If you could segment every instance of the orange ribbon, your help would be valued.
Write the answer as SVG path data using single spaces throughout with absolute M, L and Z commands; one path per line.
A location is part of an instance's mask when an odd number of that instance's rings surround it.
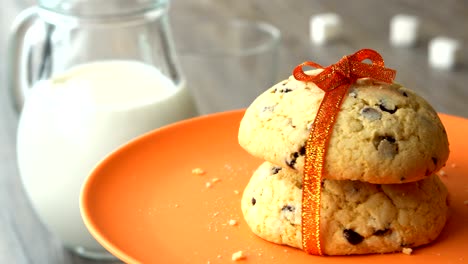
M 345 56 L 338 62 L 325 68 L 316 63 L 308 61 L 297 66 L 293 71 L 293 75 L 297 80 L 307 82 L 313 82 L 326 93 L 325 94 L 313 123 L 306 145 L 306 152 L 303 177 L 302 212 L 302 240 L 303 248 L 307 253 L 315 255 L 322 255 L 320 239 L 320 213 L 321 185 L 325 162 L 326 152 L 333 127 L 341 107 L 342 102 L 348 91 L 348 89 L 357 79 L 367 77 L 388 83 L 392 83 L 396 75 L 396 71 L 384 67 L 384 61 L 380 54 L 373 50 L 369 49 L 363 49 L 351 55 Z M 304 66 L 314 67 L 324 70 L 317 75 L 308 75 L 303 70 Z M 370 60 L 371 63 L 364 63 L 363 60 Z

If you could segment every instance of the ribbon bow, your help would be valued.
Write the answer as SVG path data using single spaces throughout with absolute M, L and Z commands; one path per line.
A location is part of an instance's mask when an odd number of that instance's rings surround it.
M 342 102 L 348 91 L 348 89 L 357 79 L 368 77 L 380 81 L 388 83 L 392 83 L 396 75 L 396 71 L 384 67 L 384 61 L 380 54 L 373 50 L 369 49 L 362 49 L 351 55 L 345 56 L 338 62 L 325 68 L 314 62 L 307 61 L 297 66 L 293 71 L 293 75 L 297 80 L 307 82 L 313 82 L 326 93 L 325 94 L 313 123 L 306 145 L 306 152 L 304 168 L 302 194 L 302 244 L 303 248 L 307 253 L 315 255 L 322 255 L 320 239 L 320 213 L 321 185 L 327 148 L 332 132 L 333 127 L 341 107 Z M 325 70 L 315 76 L 306 74 L 303 70 L 304 66 L 314 67 Z M 365 60 L 370 60 L 371 63 L 364 63 Z

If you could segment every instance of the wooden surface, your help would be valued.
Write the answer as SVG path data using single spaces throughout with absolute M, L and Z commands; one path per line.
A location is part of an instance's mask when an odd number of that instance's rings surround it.
M 328 0 L 294 0 L 288 1 L 276 0 L 236 1 L 201 0 L 173 0 L 171 4 L 170 16 L 181 16 L 189 14 L 213 15 L 266 21 L 278 27 L 282 33 L 282 41 L 278 79 L 286 78 L 297 64 L 305 60 L 312 60 L 325 65 L 335 62 L 343 56 L 362 48 L 372 48 L 378 50 L 385 58 L 387 66 L 398 70 L 396 81 L 415 90 L 429 101 L 439 112 L 468 117 L 468 60 L 466 54 L 467 46 L 463 45 L 461 64 L 452 71 L 432 70 L 427 63 L 427 43 L 433 37 L 442 35 L 459 39 L 463 43 L 468 43 L 468 4 L 465 0 L 425 1 L 397 0 L 393 1 L 377 0 L 368 0 L 350 1 Z M 12 107 L 8 86 L 6 82 L 7 56 L 6 41 L 13 18 L 24 8 L 32 4 L 32 0 L 2 0 L 0 11 L 0 80 L 0 263 L 97 263 L 76 256 L 63 249 L 60 241 L 41 224 L 31 207 L 23 191 L 16 164 L 15 147 L 16 129 L 18 116 Z M 308 32 L 310 15 L 334 11 L 343 17 L 345 34 L 341 40 L 326 46 L 317 47 L 310 44 Z M 394 48 L 388 43 L 389 22 L 392 16 L 398 13 L 416 14 L 422 21 L 421 40 L 415 48 Z

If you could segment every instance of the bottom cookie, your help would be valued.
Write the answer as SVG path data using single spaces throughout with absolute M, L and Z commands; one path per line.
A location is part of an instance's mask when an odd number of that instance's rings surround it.
M 437 238 L 444 226 L 448 217 L 448 191 L 436 174 L 422 180 L 410 183 L 382 185 L 353 181 L 323 180 L 322 189 L 320 220 L 321 244 L 323 254 L 330 255 L 338 255 L 384 253 L 401 251 L 405 248 L 412 248 L 429 243 Z M 265 240 L 302 249 L 301 214 L 302 186 L 302 175 L 293 171 L 265 161 L 254 173 L 244 191 L 241 203 L 242 210 L 245 220 L 254 233 Z

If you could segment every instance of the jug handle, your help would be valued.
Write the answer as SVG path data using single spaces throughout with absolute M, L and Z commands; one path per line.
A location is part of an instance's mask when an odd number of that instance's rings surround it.
M 15 19 L 11 28 L 9 46 L 9 64 L 7 78 L 9 79 L 8 84 L 10 89 L 13 106 L 18 113 L 21 112 L 25 98 L 30 88 L 26 74 L 27 73 L 26 66 L 27 66 L 25 53 L 29 48 L 23 46 L 25 36 L 28 30 L 39 18 L 36 6 L 32 6 L 20 12 L 20 13 Z

